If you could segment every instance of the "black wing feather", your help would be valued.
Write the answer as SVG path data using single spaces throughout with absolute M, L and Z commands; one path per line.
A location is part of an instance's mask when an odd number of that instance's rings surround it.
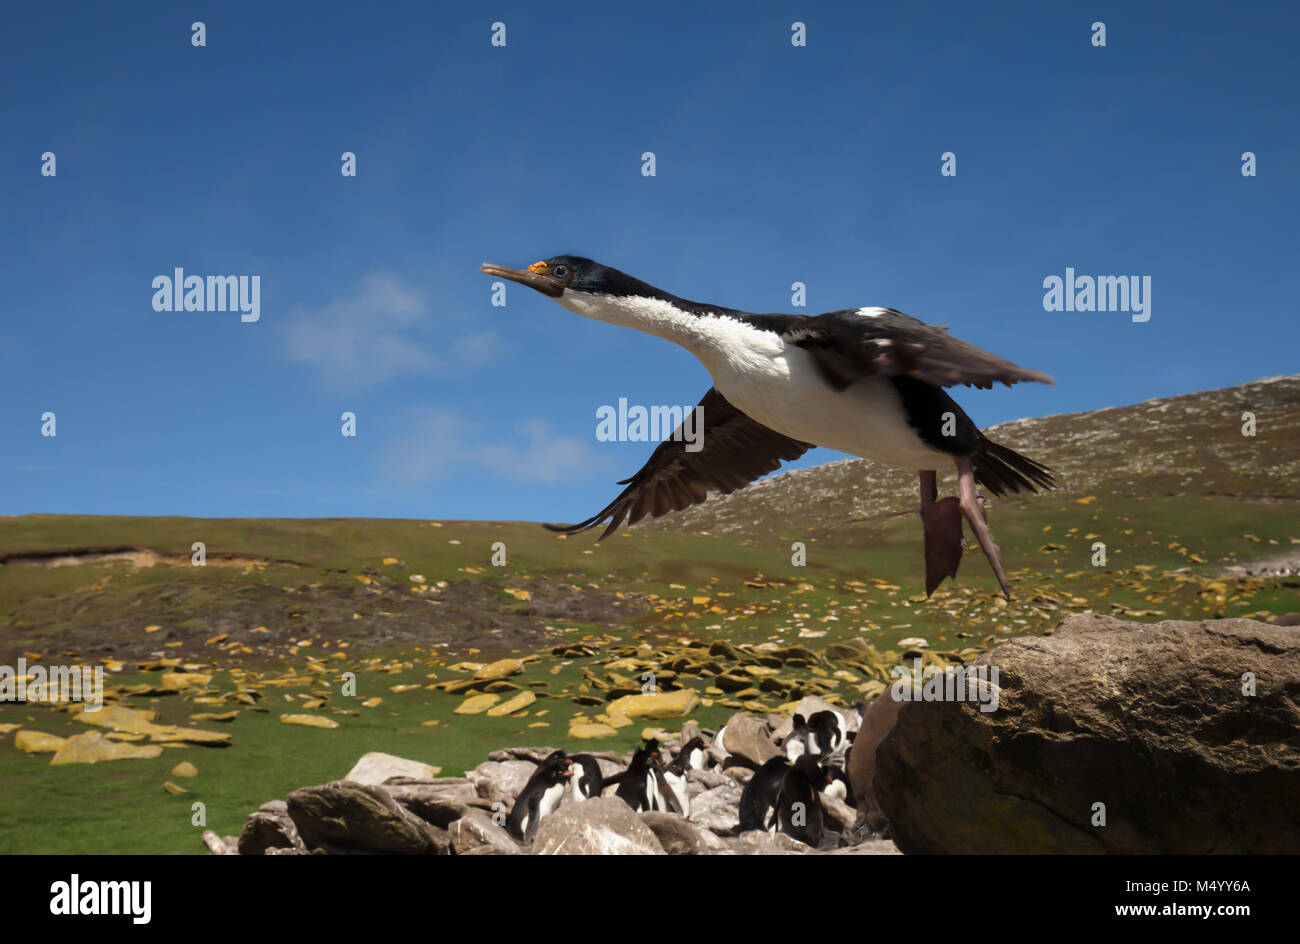
M 594 516 L 572 525 L 543 525 L 550 530 L 568 534 L 581 532 L 609 522 L 599 539 L 603 539 L 624 523 L 634 524 L 646 516 L 655 517 L 701 503 L 713 492 L 729 493 L 780 467 L 780 462 L 796 459 L 813 446 L 791 439 L 760 424 L 728 402 L 715 388 L 710 388 L 697 408 L 703 410 L 702 448 L 689 453 L 681 428 L 658 446 L 647 463 L 635 475 L 618 483 L 627 486 L 617 498 Z
M 783 339 L 811 353 L 825 381 L 838 391 L 867 376 L 911 376 L 940 388 L 961 384 L 987 389 L 999 382 L 1005 385 L 1028 381 L 1055 384 L 1054 380 L 1043 372 L 1026 369 L 950 335 L 945 328 L 930 325 L 892 309 L 865 309 L 832 312 L 787 324 L 782 332 Z

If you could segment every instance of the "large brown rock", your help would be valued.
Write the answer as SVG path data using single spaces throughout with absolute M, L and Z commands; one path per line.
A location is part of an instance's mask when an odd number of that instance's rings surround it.
M 665 855 L 664 850 L 655 833 L 623 800 L 616 797 L 598 797 L 563 806 L 540 822 L 535 835 L 532 850 L 534 854 L 549 855 Z
M 848 755 L 847 772 L 853 788 L 858 821 L 871 835 L 882 834 L 887 827 L 888 821 L 875 796 L 876 750 L 893 729 L 903 702 L 893 698 L 890 690 L 886 689 L 873 700 L 867 708 Z
M 766 721 L 755 716 L 743 713 L 736 713 L 726 723 L 724 733 L 724 742 L 727 753 L 744 759 L 756 768 L 780 753 L 770 734 Z
M 507 812 L 523 789 L 537 768 L 537 764 L 530 760 L 489 761 L 481 763 L 474 769 L 466 773 L 467 780 L 474 785 L 479 795 L 492 804 L 499 803 L 503 804 Z
M 478 796 L 475 786 L 464 778 L 437 778 L 431 779 L 396 777 L 386 781 L 382 786 L 399 804 L 426 821 L 442 828 L 447 828 L 453 823 L 475 809 L 491 811 L 491 804 Z
M 999 667 L 999 710 L 985 713 L 972 702 L 914 702 L 903 705 L 893 730 L 876 751 L 875 792 L 903 852 L 1300 853 L 1300 713 L 1300 635 L 1295 630 L 1243 619 L 1137 624 L 1090 614 L 1067 618 L 1052 636 L 1014 639 L 973 661 Z M 1093 825 L 1097 804 L 1104 804 L 1105 825 Z M 1243 676 L 1255 679 L 1255 694 L 1243 694 Z
M 333 850 L 363 851 L 408 854 L 448 854 L 450 844 L 448 834 L 400 806 L 383 787 L 346 781 L 334 782 L 295 790 L 287 796 L 287 811 L 307 848 L 321 847 Z

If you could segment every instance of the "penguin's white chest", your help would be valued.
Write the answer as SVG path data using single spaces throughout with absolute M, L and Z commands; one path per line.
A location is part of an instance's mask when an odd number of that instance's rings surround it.
M 540 799 L 538 811 L 538 821 L 553 813 L 559 806 L 564 794 L 564 783 L 559 783 L 547 787 Z
M 926 444 L 908 422 L 902 400 L 893 384 L 883 377 L 864 378 L 843 391 L 835 391 L 822 377 L 810 353 L 784 341 L 777 335 L 729 318 L 713 318 L 704 320 L 703 340 L 695 352 L 709 370 L 718 390 L 735 406 L 760 423 L 791 438 L 854 455 L 913 469 L 940 469 L 952 460 L 950 456 Z

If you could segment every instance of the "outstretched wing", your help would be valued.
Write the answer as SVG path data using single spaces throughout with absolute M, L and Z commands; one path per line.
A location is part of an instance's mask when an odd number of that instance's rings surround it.
M 856 381 L 869 376 L 911 376 L 935 386 L 946 387 L 961 384 L 987 389 L 999 382 L 1008 385 L 1028 381 L 1055 384 L 1054 380 L 1043 372 L 1026 369 L 950 335 L 945 328 L 929 325 L 891 308 L 868 308 L 832 312 L 787 324 L 782 333 L 783 339 L 811 353 L 822 375 L 835 390 L 843 390 Z
M 690 451 L 683 432 L 686 423 L 658 446 L 645 466 L 632 477 L 617 484 L 628 485 L 616 499 L 592 517 L 573 525 L 545 525 L 549 530 L 576 534 L 610 521 L 600 539 L 606 537 L 624 523 L 634 524 L 646 516 L 656 517 L 703 502 L 711 491 L 729 493 L 780 467 L 781 460 L 794 460 L 811 448 L 811 444 L 796 441 L 758 423 L 727 401 L 716 389 L 711 387 L 695 410 L 702 411 L 701 449 Z

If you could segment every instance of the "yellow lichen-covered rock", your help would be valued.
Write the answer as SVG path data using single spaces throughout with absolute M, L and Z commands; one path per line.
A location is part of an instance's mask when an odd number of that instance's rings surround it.
M 186 742 L 195 744 L 224 745 L 231 741 L 232 735 L 226 732 L 214 732 L 193 728 L 168 725 L 160 725 L 147 732 L 151 741 L 156 742 Z
M 631 725 L 632 721 L 625 715 L 619 712 L 609 711 L 598 716 L 597 720 L 604 722 L 617 729 Z
M 497 703 L 500 699 L 500 695 L 494 694 L 481 694 L 469 697 L 454 710 L 455 714 L 477 714 L 483 712 Z
M 508 700 L 487 710 L 487 716 L 498 717 L 509 715 L 528 707 L 536 701 L 536 696 L 530 691 L 524 690 Z
M 383 699 L 379 696 L 375 696 L 362 702 L 363 707 L 371 708 L 376 707 L 382 703 Z
M 53 753 L 57 752 L 67 739 L 49 733 L 26 729 L 21 729 L 14 735 L 14 746 L 19 750 L 30 754 Z
M 474 678 L 480 680 L 496 680 L 505 678 L 523 671 L 523 660 L 516 658 L 506 658 L 484 665 L 475 671 Z
M 582 739 L 606 738 L 617 736 L 617 730 L 608 724 L 587 722 L 571 724 L 568 734 L 569 738 Z
M 182 691 L 195 688 L 200 688 L 209 684 L 213 678 L 210 674 L 194 672 L 166 672 L 159 678 L 159 687 L 166 690 L 175 691 Z
M 51 760 L 51 765 L 59 765 L 79 763 L 93 764 L 98 762 L 125 759 L 148 759 L 160 756 L 163 750 L 160 745 L 152 744 L 138 745 L 130 743 L 110 740 L 98 731 L 89 731 L 68 738 Z
M 198 776 L 198 771 L 196 767 L 188 761 L 182 761 L 172 768 L 170 772 L 172 776 L 184 778 L 194 778 Z
M 150 710 L 129 708 L 119 705 L 108 705 L 94 712 L 83 707 L 72 716 L 79 722 L 122 732 L 145 735 L 155 742 L 181 741 L 213 745 L 226 744 L 232 739 L 230 733 L 205 731 L 201 729 L 158 724 L 154 722 L 158 712 Z
M 299 714 L 286 714 L 280 716 L 281 723 L 292 724 L 324 728 L 338 728 L 338 722 L 332 719 L 317 715 Z
M 88 706 L 75 706 L 71 713 L 75 721 L 114 730 L 138 733 L 148 733 L 148 729 L 157 726 L 153 724 L 157 716 L 157 712 L 149 709 L 138 709 L 115 704 L 104 706 L 98 710 L 90 710 Z
M 188 793 L 189 791 L 169 780 L 163 782 L 163 789 L 168 793 L 172 795 L 178 795 Z
M 668 692 L 625 696 L 610 703 L 607 710 L 611 714 L 620 714 L 630 718 L 645 718 L 652 719 L 683 716 L 688 714 L 699 705 L 699 697 L 693 689 L 686 688 Z

